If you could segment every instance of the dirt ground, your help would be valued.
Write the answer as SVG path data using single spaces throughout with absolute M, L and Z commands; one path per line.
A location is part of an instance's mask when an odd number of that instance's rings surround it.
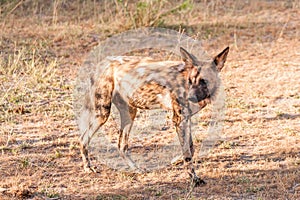
M 195 188 L 191 194 L 190 199 L 300 199 L 300 17 L 300 3 L 296 1 L 221 1 L 217 0 L 205 1 L 179 1 L 175 3 L 168 1 L 105 1 L 88 0 L 78 1 L 30 1 L 11 1 L 1 0 L 0 5 L 0 145 L 0 199 L 184 199 L 188 188 L 188 178 L 181 166 L 173 166 L 143 174 L 126 173 L 111 169 L 95 160 L 92 161 L 101 169 L 101 173 L 93 174 L 84 173 L 79 151 L 77 126 L 74 119 L 73 104 L 73 91 L 78 70 L 90 51 L 102 40 L 115 34 L 134 28 L 146 26 L 157 26 L 181 31 L 203 42 L 204 48 L 211 57 L 230 45 L 230 51 L 226 65 L 221 74 L 226 93 L 226 113 L 222 135 L 224 139 L 212 151 L 197 164 L 197 172 L 208 184 Z

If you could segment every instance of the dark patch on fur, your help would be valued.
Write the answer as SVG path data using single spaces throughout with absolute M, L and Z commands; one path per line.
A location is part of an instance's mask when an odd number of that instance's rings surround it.
M 117 60 L 109 61 L 110 65 L 96 79 L 100 81 L 95 84 L 95 80 L 91 79 L 91 91 L 95 91 L 94 95 L 95 99 L 90 96 L 85 103 L 84 108 L 89 110 L 95 108 L 97 123 L 81 134 L 81 152 L 85 166 L 85 168 L 90 167 L 87 148 L 90 139 L 100 126 L 104 124 L 110 115 L 111 103 L 114 103 L 121 113 L 121 126 L 119 132 L 119 142 L 118 146 L 121 154 L 131 166 L 134 164 L 126 154 L 128 147 L 128 139 L 130 130 L 136 114 L 137 108 L 144 109 L 155 109 L 157 105 L 169 109 L 173 110 L 173 119 L 185 162 L 188 163 L 189 172 L 195 180 L 200 180 L 195 173 L 192 162 L 194 151 L 191 130 L 191 116 L 196 113 L 207 105 L 215 94 L 219 86 L 219 81 L 218 72 L 222 69 L 227 57 L 228 47 L 213 59 L 211 63 L 198 61 L 196 57 L 185 50 L 186 49 L 180 48 L 184 62 L 176 61 L 168 62 L 151 60 L 150 58 L 132 57 L 118 57 Z M 132 81 L 123 77 L 134 77 Z M 86 143 L 83 139 L 87 136 L 88 140 Z M 134 81 L 139 81 L 138 86 Z M 124 129 L 125 125 L 130 129 Z M 86 120 L 95 120 L 90 118 Z M 95 102 L 91 102 L 93 98 Z M 128 131 L 123 133 L 124 130 Z
M 95 82 L 93 77 L 90 77 L 91 86 L 93 86 Z
M 102 97 L 101 93 L 97 93 L 99 92 L 95 93 L 95 98 L 97 99 L 101 99 Z

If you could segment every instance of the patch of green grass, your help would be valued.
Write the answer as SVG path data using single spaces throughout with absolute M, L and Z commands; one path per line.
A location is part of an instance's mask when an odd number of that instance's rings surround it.
M 50 186 L 48 187 L 47 187 L 41 190 L 41 193 L 45 195 L 46 197 L 51 199 L 51 198 L 55 199 L 60 197 L 59 192 L 57 192 L 54 188 L 53 190 Z
M 132 173 L 124 172 L 120 172 L 118 175 L 118 176 L 120 179 L 121 180 L 125 180 L 128 181 L 126 180 L 132 181 L 136 179 L 136 174 Z
M 157 190 L 155 194 L 156 197 L 162 196 L 163 193 L 162 190 Z
M 247 188 L 246 187 L 246 192 L 249 193 L 257 193 L 257 192 L 265 190 L 265 187 L 261 186 L 251 186 Z
M 22 168 L 26 168 L 30 166 L 30 161 L 28 157 L 25 157 L 21 159 L 20 162 L 20 167 Z
M 60 158 L 64 155 L 60 152 L 62 151 L 56 150 L 55 151 L 55 158 Z
M 236 181 L 238 184 L 243 184 L 248 183 L 246 184 L 250 183 L 250 179 L 249 178 L 245 176 L 240 176 L 242 177 L 238 177 Z
M 237 145 L 238 147 L 238 143 L 230 141 L 224 141 L 220 146 L 221 148 L 228 149 L 232 149 L 236 147 Z
M 17 147 L 21 150 L 23 150 L 31 147 L 31 145 L 25 141 L 24 141 Z

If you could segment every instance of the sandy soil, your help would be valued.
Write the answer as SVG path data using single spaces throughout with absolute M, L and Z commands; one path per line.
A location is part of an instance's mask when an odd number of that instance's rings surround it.
M 87 0 L 78 2 L 56 1 L 33 2 L 1 1 L 0 62 L 0 178 L 0 199 L 183 199 L 188 190 L 188 178 L 181 166 L 169 166 L 162 169 L 143 174 L 126 173 L 111 169 L 95 160 L 92 162 L 101 169 L 101 173 L 87 174 L 83 172 L 77 137 L 79 133 L 74 119 L 72 95 L 78 69 L 92 48 L 102 40 L 116 33 L 130 29 L 121 18 L 110 17 L 122 4 L 115 3 L 113 8 L 107 1 L 100 2 Z M 198 173 L 208 182 L 206 186 L 195 188 L 189 199 L 300 199 L 300 33 L 300 4 L 296 1 L 253 1 L 249 2 L 237 1 L 194 1 L 188 9 L 178 10 L 164 17 L 164 24 L 153 24 L 177 30 L 185 29 L 186 33 L 202 41 L 205 50 L 213 56 L 227 46 L 231 47 L 225 69 L 221 72 L 226 94 L 226 113 L 222 135 L 224 139 L 209 154 L 196 164 Z M 201 114 L 204 122 L 208 122 L 206 109 Z M 169 3 L 162 10 L 174 5 Z

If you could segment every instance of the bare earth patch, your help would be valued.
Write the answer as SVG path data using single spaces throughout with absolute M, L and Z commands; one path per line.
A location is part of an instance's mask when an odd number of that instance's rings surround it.
M 188 178 L 180 166 L 171 166 L 155 171 L 143 174 L 119 172 L 99 163 L 94 158 L 93 163 L 101 169 L 101 174 L 87 174 L 83 172 L 77 139 L 79 134 L 74 119 L 72 96 L 77 71 L 90 50 L 102 40 L 118 32 L 145 25 L 160 26 L 177 30 L 184 29 L 191 36 L 204 41 L 203 45 L 210 55 L 214 55 L 228 44 L 231 48 L 222 77 L 226 92 L 226 114 L 222 136 L 223 140 L 202 160 L 197 160 L 197 173 L 208 182 L 206 186 L 195 188 L 191 195 L 190 199 L 300 199 L 300 31 L 300 6 L 298 1 L 227 1 L 223 3 L 219 1 L 192 1 L 185 6 L 184 1 L 159 5 L 137 4 L 139 9 L 152 10 L 152 14 L 147 15 L 134 10 L 132 3 L 128 3 L 128 14 L 120 1 L 106 2 L 86 1 L 35 1 L 0 1 L 0 124 L 0 199 L 183 199 L 188 190 Z M 203 110 L 201 116 L 206 123 L 206 117 L 208 110 Z

